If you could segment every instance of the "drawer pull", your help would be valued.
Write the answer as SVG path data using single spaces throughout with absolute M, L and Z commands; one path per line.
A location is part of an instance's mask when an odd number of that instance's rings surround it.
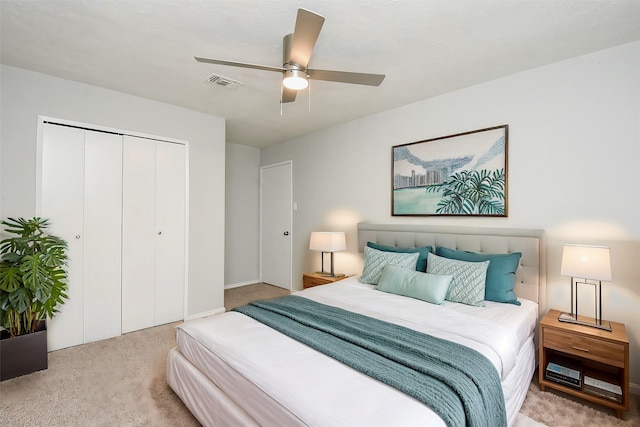
M 585 352 L 589 352 L 589 349 L 573 346 L 571 347 L 576 350 Z

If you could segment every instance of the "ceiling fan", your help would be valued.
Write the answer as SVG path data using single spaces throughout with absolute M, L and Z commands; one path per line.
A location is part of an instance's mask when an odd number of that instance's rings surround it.
M 196 60 L 200 62 L 270 71 L 279 72 L 283 74 L 283 88 L 281 102 L 285 103 L 295 101 L 297 91 L 307 88 L 309 79 L 375 86 L 380 86 L 386 75 L 314 69 L 307 68 L 314 47 L 325 19 L 323 16 L 304 9 L 298 9 L 294 33 L 286 35 L 283 40 L 283 65 L 278 67 L 231 61 L 195 56 Z

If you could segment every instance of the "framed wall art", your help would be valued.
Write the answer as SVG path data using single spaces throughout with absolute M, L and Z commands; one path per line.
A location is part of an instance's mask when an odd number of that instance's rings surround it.
M 393 146 L 392 151 L 392 216 L 484 216 L 507 217 L 507 170 L 508 148 L 508 124 L 478 130 Z

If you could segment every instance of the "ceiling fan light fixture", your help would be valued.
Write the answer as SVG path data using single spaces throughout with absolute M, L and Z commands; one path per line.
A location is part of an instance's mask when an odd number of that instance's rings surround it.
M 195 61 L 219 65 L 245 68 L 282 73 L 280 104 L 295 101 L 297 92 L 310 87 L 309 79 L 332 82 L 376 86 L 380 86 L 386 75 L 328 70 L 314 69 L 308 68 L 309 62 L 317 40 L 325 20 L 323 16 L 300 7 L 297 14 L 294 32 L 283 36 L 282 66 L 276 66 L 264 65 L 195 56 Z
M 308 78 L 306 72 L 300 70 L 292 69 L 284 72 L 283 85 L 287 88 L 293 90 L 302 90 L 308 87 Z

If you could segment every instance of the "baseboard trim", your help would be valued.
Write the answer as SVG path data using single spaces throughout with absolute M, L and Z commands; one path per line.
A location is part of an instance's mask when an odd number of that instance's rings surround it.
M 230 284 L 226 284 L 224 287 L 225 290 L 235 288 L 244 286 L 249 285 L 260 283 L 260 280 L 258 279 L 254 279 L 256 280 L 241 282 Z

